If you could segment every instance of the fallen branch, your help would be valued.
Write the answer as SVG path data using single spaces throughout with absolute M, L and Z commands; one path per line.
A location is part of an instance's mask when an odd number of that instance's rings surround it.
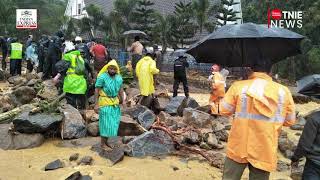
M 2 123 L 6 122 L 11 119 L 15 117 L 15 116 L 19 114 L 28 107 L 31 107 L 35 104 L 27 104 L 23 105 L 19 107 L 13 109 L 7 112 L 0 114 L 0 123 Z
M 26 104 L 19 107 L 13 109 L 7 112 L 0 114 L 0 123 L 3 123 L 8 121 L 15 117 L 15 116 L 19 114 L 23 111 L 28 107 L 33 106 L 37 107 L 33 109 L 29 112 L 32 114 L 36 114 L 34 113 L 40 112 L 45 109 L 48 108 L 52 108 L 58 105 L 59 102 L 65 97 L 65 93 L 63 93 L 53 101 L 49 103 L 44 106 L 38 106 L 42 103 L 44 103 L 44 101 L 41 101 L 37 103 L 30 104 Z
M 63 93 L 56 98 L 56 99 L 49 103 L 44 104 L 46 105 L 39 106 L 35 108 L 30 111 L 30 114 L 35 114 L 45 110 L 55 109 L 54 107 L 58 106 L 59 102 L 65 97 L 66 93 Z M 40 105 L 43 101 L 40 101 L 39 104 Z
M 198 154 L 205 158 L 205 159 L 209 161 L 210 165 L 213 165 L 213 160 L 205 153 L 199 149 L 195 148 L 189 147 L 179 142 L 177 139 L 169 129 L 165 127 L 161 126 L 161 124 L 158 117 L 156 123 L 150 128 L 163 131 L 170 136 L 173 142 L 181 148 L 182 148 L 190 152 Z M 159 123 L 160 125 L 160 126 L 158 125 Z

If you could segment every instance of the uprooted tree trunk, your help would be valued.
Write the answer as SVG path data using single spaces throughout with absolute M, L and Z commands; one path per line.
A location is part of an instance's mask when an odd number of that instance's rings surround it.
M 57 106 L 58 106 L 59 102 L 65 97 L 65 93 L 64 93 L 59 96 L 53 101 L 49 103 L 48 103 L 45 101 L 41 101 L 38 103 L 30 104 L 26 104 L 16 108 L 10 111 L 0 114 L 0 123 L 3 123 L 9 121 L 15 117 L 15 116 L 19 114 L 27 108 L 31 106 L 37 107 L 33 109 L 32 108 L 31 113 L 35 113 L 52 109 Z
M 173 132 L 170 131 L 167 127 L 160 123 L 159 117 L 157 117 L 157 121 L 153 124 L 151 128 L 154 129 L 161 130 L 163 131 L 170 136 L 172 140 L 179 149 L 183 149 L 192 153 L 198 154 L 205 158 L 208 162 L 209 160 L 210 165 L 214 166 L 213 160 L 209 157 L 209 155 L 202 151 L 202 150 L 184 145 L 178 141 Z

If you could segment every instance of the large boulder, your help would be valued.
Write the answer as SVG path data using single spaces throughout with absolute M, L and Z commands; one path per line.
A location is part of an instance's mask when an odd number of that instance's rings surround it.
M 121 119 L 118 132 L 118 136 L 137 136 L 143 134 L 146 130 L 144 128 L 131 118 L 126 116 L 122 116 Z
M 122 114 L 124 115 L 128 115 L 135 120 L 137 120 L 140 114 L 141 114 L 148 110 L 148 108 L 144 106 L 140 105 L 136 105 L 136 106 L 129 108 L 127 108 L 123 109 Z
M 60 108 L 61 113 L 62 111 L 64 115 L 64 117 L 62 123 L 61 137 L 64 139 L 72 139 L 85 137 L 86 135 L 87 130 L 85 125 L 84 120 L 81 115 L 79 111 L 72 106 L 68 104 L 67 104 Z
M 169 103 L 166 107 L 166 112 L 172 115 L 178 115 L 182 116 L 184 108 L 198 108 L 199 106 L 199 104 L 192 98 L 187 98 L 182 96 L 178 96 L 173 98 L 172 98 Z
M 44 140 L 45 140 L 43 135 L 41 134 L 28 134 L 14 133 L 10 131 L 10 126 L 12 125 L 6 124 L 0 124 L 0 148 L 6 150 L 10 150 L 27 149 L 37 147 L 43 144 Z
M 91 150 L 97 152 L 99 155 L 100 156 L 111 161 L 112 165 L 114 165 L 120 162 L 124 159 L 124 147 L 120 145 L 110 150 L 106 150 L 101 148 L 101 144 L 97 144 L 93 146 L 92 146 Z
M 99 134 L 99 122 L 93 122 L 89 124 L 88 123 L 87 128 L 88 133 L 90 136 L 97 137 Z
M 169 114 L 163 111 L 161 111 L 158 116 L 160 121 L 162 122 L 167 126 L 179 126 L 177 127 L 182 128 L 178 125 L 183 122 L 183 118 L 178 116 L 172 116 Z
M 155 121 L 156 119 L 156 115 L 150 110 L 146 110 L 146 111 L 140 114 L 139 114 L 138 118 L 138 122 L 146 129 L 150 129 L 152 125 Z
M 139 95 L 140 95 L 140 90 L 136 88 L 127 88 L 125 91 L 127 95 L 128 100 L 129 100 Z
M 31 87 L 25 86 L 21 86 L 23 87 L 20 87 L 12 92 L 12 96 L 13 94 L 18 105 L 21 105 L 30 103 L 36 96 L 36 91 Z
M 30 87 L 33 87 L 38 84 L 42 82 L 40 79 L 32 79 L 29 81 L 28 82 L 26 85 Z
M 36 133 L 40 133 L 51 134 L 49 133 L 55 134 L 58 130 L 60 126 L 61 121 L 62 123 L 63 116 L 56 114 L 40 113 L 32 115 L 27 111 L 25 112 L 24 112 L 13 120 L 14 128 L 17 131 L 23 133 L 30 133 L 28 134 Z
M 216 149 L 222 149 L 223 147 L 224 146 L 220 144 L 215 134 L 211 133 L 208 133 L 204 138 L 206 142 L 211 148 Z
M 57 98 L 55 97 L 58 97 L 58 91 L 56 87 L 55 86 L 55 85 L 52 80 L 47 80 L 42 83 L 43 87 L 38 93 L 37 96 L 38 96 L 43 99 L 51 101 Z
M 170 102 L 170 98 L 168 97 L 159 97 L 157 98 L 158 100 L 158 106 L 159 110 L 165 110 L 165 109 Z
M 128 143 L 127 147 L 125 150 L 126 154 L 130 156 L 136 157 L 149 156 L 166 155 L 171 153 L 175 151 L 174 143 L 170 137 L 165 132 L 158 130 L 151 130 L 135 138 L 135 139 Z
M 188 124 L 189 125 L 193 126 L 196 128 L 204 128 L 213 126 L 211 124 L 212 120 L 211 119 L 211 115 L 207 113 L 190 108 L 185 108 L 183 114 L 183 119 L 184 123 Z
M 150 129 L 151 125 L 153 124 L 156 119 L 156 117 L 154 113 L 146 107 L 141 105 L 138 105 L 131 108 L 124 109 L 122 113 L 125 115 L 129 115 L 132 118 L 137 121 L 146 129 Z
M 161 96 L 164 97 L 164 96 L 168 97 L 168 90 L 165 85 L 165 84 L 160 83 L 160 84 L 156 86 L 155 93 L 153 93 L 157 96 Z
M 93 117 L 94 114 L 96 114 L 94 110 L 85 110 L 84 113 L 84 119 L 86 122 L 90 122 L 92 117 Z
M 6 112 L 11 110 L 15 108 L 17 105 L 14 99 L 14 96 L 11 94 L 4 94 L 6 95 L 1 95 L 0 100 L 1 104 L 0 102 L 0 113 L 2 112 Z
M 225 130 L 221 130 L 221 131 L 214 132 L 214 133 L 216 136 L 218 140 L 225 142 L 229 141 L 228 140 L 229 133 Z
M 195 144 L 199 144 L 200 142 L 200 137 L 198 133 L 194 131 L 188 131 L 184 133 L 183 136 L 183 142 L 194 145 Z
M 13 77 L 9 77 L 7 81 L 11 84 L 16 85 L 23 84 L 21 83 L 26 83 L 27 81 L 27 79 L 21 76 L 11 76 Z
M 195 109 L 206 113 L 211 113 L 211 105 L 207 105 L 205 106 L 201 106 Z

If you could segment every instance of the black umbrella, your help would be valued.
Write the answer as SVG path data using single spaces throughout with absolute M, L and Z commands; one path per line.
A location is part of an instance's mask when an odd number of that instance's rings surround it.
M 273 63 L 275 63 L 286 58 L 300 53 L 300 42 L 305 37 L 289 30 L 280 28 L 269 28 L 265 25 L 259 25 L 252 23 L 244 23 L 246 24 L 234 25 L 227 25 L 220 28 L 203 39 L 191 46 L 186 52 L 193 55 L 198 62 L 205 63 L 215 63 L 230 67 L 236 67 L 249 66 L 259 59 L 269 59 Z
M 297 89 L 298 93 L 305 94 L 303 95 L 311 96 L 319 98 L 320 96 L 320 74 L 312 74 L 314 75 L 307 76 L 302 78 L 301 80 L 297 81 Z

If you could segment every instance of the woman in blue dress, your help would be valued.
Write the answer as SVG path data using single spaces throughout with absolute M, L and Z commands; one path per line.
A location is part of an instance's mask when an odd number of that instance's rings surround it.
M 120 105 L 124 100 L 124 92 L 122 87 L 123 81 L 122 76 L 121 78 L 119 67 L 116 61 L 112 60 L 106 65 L 102 68 L 98 75 L 97 80 L 95 85 L 96 89 L 96 100 L 95 111 L 99 113 L 99 127 L 101 139 L 101 144 L 102 148 L 106 149 L 109 147 L 107 141 L 109 137 L 116 137 L 118 133 L 119 123 L 120 125 L 121 114 Z

